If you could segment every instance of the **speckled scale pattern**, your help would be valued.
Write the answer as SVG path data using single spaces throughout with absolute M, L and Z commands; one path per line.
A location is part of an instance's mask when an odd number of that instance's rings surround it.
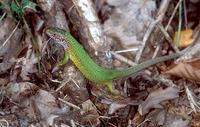
M 86 78 L 94 82 L 98 83 L 102 83 L 106 81 L 112 81 L 115 76 L 114 71 L 101 67 L 94 62 L 91 58 L 85 51 L 83 48 L 74 38 L 69 32 L 66 32 L 66 36 L 65 34 L 66 39 L 69 44 L 69 48 L 68 51 L 70 58 L 76 66 L 82 73 Z
M 161 57 L 156 58 L 142 63 L 129 68 L 121 69 L 120 70 L 114 69 L 107 69 L 100 66 L 95 63 L 85 51 L 81 45 L 78 42 L 70 33 L 58 28 L 51 28 L 47 30 L 47 34 L 53 38 L 56 39 L 61 40 L 65 39 L 64 40 L 67 44 L 68 49 L 67 50 L 68 53 L 70 58 L 75 65 L 86 78 L 91 81 L 98 84 L 102 85 L 106 85 L 110 92 L 115 93 L 112 87 L 112 81 L 116 79 L 124 77 L 137 72 L 148 67 L 167 60 L 173 59 L 180 56 L 181 54 L 182 53 L 177 53 Z
M 156 58 L 152 60 L 147 61 L 132 67 L 124 69 L 119 70 L 115 69 L 107 69 L 100 66 L 95 63 L 85 51 L 83 48 L 73 36 L 68 32 L 66 32 L 65 36 L 68 43 L 69 43 L 69 47 L 68 52 L 70 54 L 70 58 L 76 66 L 82 73 L 86 78 L 94 82 L 98 83 L 102 83 L 123 77 L 135 73 L 139 71 L 155 64 L 158 63 L 168 60 L 173 59 L 181 55 L 178 53 L 166 56 Z

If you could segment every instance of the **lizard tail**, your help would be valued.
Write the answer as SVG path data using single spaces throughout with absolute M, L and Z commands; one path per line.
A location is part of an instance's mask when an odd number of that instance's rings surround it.
M 165 56 L 160 57 L 150 60 L 144 62 L 129 68 L 124 69 L 120 70 L 113 70 L 113 79 L 116 79 L 127 76 L 131 74 L 133 74 L 139 71 L 149 67 L 158 63 L 166 61 L 172 59 L 174 59 L 180 56 L 182 54 L 178 53 L 174 53 L 176 54 L 173 54 Z

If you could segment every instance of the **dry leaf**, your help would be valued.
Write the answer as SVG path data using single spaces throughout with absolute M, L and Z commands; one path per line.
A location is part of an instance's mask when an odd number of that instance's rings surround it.
M 172 68 L 166 72 L 165 73 L 180 77 L 184 77 L 185 78 L 194 80 L 199 81 L 200 81 L 200 59 L 195 59 L 188 61 L 180 62 Z
M 130 46 L 134 47 L 141 44 L 141 41 L 149 24 L 153 21 L 151 12 L 156 10 L 156 5 L 155 1 L 144 1 L 146 2 L 139 0 L 128 0 L 130 1 L 124 0 L 107 0 L 108 4 L 115 6 L 118 6 L 113 11 L 111 15 L 108 20 L 105 21 L 104 26 L 104 30 L 105 34 L 112 38 L 117 40 L 117 43 L 119 39 L 122 45 L 122 47 L 130 49 Z
M 34 84 L 30 82 L 18 82 L 20 83 L 14 82 L 10 82 L 8 85 L 7 89 L 6 89 L 8 94 L 11 96 L 12 100 L 16 101 L 20 101 L 19 102 L 26 98 L 32 94 L 34 93 L 32 92 L 37 90 L 38 88 L 39 90 L 38 86 L 37 86 Z
M 121 6 L 128 3 L 130 1 L 126 0 L 107 0 L 107 3 L 112 6 Z
M 141 115 L 143 115 L 149 112 L 150 109 L 155 108 L 162 108 L 162 107 L 159 103 L 163 101 L 164 101 L 176 98 L 178 97 L 178 92 L 179 90 L 177 88 L 173 87 L 168 87 L 168 88 L 155 91 L 149 94 L 149 95 L 145 101 L 140 104 L 138 110 Z
M 48 125 L 52 125 L 53 123 L 53 119 L 54 119 L 59 116 L 54 114 L 57 114 L 55 113 L 60 111 L 59 110 L 58 106 L 56 102 L 56 98 L 53 95 L 46 91 L 42 90 L 38 90 L 37 94 L 36 95 L 32 97 L 32 99 L 36 107 L 35 107 L 39 112 L 41 116 L 41 120 L 42 119 L 47 122 L 45 123 Z
M 164 110 L 160 110 L 162 111 L 159 111 L 156 117 L 156 120 L 159 126 L 164 125 L 166 117 L 166 111 Z
M 178 44 L 178 47 L 183 47 L 181 48 L 186 47 L 192 43 L 193 41 L 192 34 L 193 36 L 193 30 L 191 29 L 185 29 L 187 30 L 180 31 L 180 40 Z M 174 39 L 174 43 L 176 44 L 178 40 L 177 41 L 178 37 L 178 32 L 175 32 Z
M 119 103 L 112 103 L 109 107 L 109 109 L 108 114 L 112 114 L 119 109 L 123 108 L 127 106 L 127 104 Z
M 56 2 L 56 0 L 52 0 L 48 1 L 44 0 L 38 0 L 38 6 L 44 11 L 49 12 L 52 8 L 53 7 L 55 2 Z
M 89 125 L 87 124 L 94 126 L 96 126 L 100 124 L 99 115 L 97 109 L 94 104 L 93 104 L 91 100 L 88 100 L 82 103 L 82 107 L 83 111 L 81 113 L 83 117 L 82 116 L 81 123 L 85 125 L 85 124 Z
M 167 126 L 169 127 L 189 127 L 189 122 L 190 121 L 186 120 L 179 119 L 174 121 L 169 125 Z
M 0 126 L 3 127 L 15 127 L 13 126 L 18 127 L 20 126 L 20 124 L 18 118 L 19 117 L 14 114 L 3 114 L 5 115 L 1 115 L 0 118 Z
M 18 65 L 17 63 L 16 68 L 18 67 L 22 67 L 20 75 L 23 79 L 24 80 L 30 80 L 29 75 L 32 73 L 36 73 L 38 71 L 36 66 L 35 65 L 37 64 L 38 60 L 37 56 L 33 55 L 32 55 L 30 59 L 23 57 L 19 59 L 18 60 Z
M 129 105 L 139 105 L 139 102 L 136 100 L 131 99 L 133 98 L 126 98 L 122 99 L 118 99 L 110 102 L 108 113 L 108 114 L 112 114 L 118 110 L 125 107 Z
M 9 62 L 11 63 L 5 62 L 1 63 L 0 64 L 0 74 L 4 73 L 9 69 L 10 69 L 13 64 L 14 66 L 14 61 L 13 63 Z

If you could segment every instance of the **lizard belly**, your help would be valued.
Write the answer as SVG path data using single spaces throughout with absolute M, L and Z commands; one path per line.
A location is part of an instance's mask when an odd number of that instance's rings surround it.
M 77 57 L 77 56 L 74 52 L 70 54 L 70 58 L 75 65 L 84 76 L 89 80 L 96 83 L 104 83 L 105 81 L 105 79 L 103 78 L 105 75 L 101 70 L 100 71 L 98 66 L 97 68 L 97 65 L 92 63 L 94 62 L 89 60 L 91 59 L 89 59 L 85 58 L 87 59 Z

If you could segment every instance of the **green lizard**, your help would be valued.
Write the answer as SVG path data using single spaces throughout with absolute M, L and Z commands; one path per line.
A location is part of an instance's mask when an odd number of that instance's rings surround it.
M 86 78 L 91 81 L 95 83 L 107 86 L 108 90 L 112 93 L 114 93 L 114 90 L 112 86 L 112 82 L 113 80 L 121 78 L 137 72 L 148 67 L 164 61 L 165 61 L 179 57 L 182 54 L 180 53 L 176 53 L 169 55 L 161 57 L 156 58 L 151 60 L 146 61 L 135 66 L 123 69 L 107 69 L 100 66 L 96 64 L 86 52 L 83 48 L 78 42 L 70 33 L 71 32 L 66 32 L 65 30 L 57 28 L 48 28 L 46 32 L 48 36 L 50 36 L 52 38 L 61 42 L 65 42 L 67 45 L 67 49 L 66 51 L 69 55 L 69 57 L 75 65 Z

